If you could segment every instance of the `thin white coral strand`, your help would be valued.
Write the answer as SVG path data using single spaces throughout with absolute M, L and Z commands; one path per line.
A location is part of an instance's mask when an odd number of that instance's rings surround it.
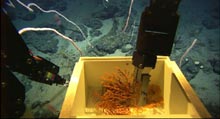
M 34 3 L 30 3 L 27 5 L 26 5 L 19 0 L 17 0 L 18 3 L 26 8 L 30 11 L 33 12 L 33 8 L 32 10 L 31 6 L 35 6 L 37 8 L 41 11 L 45 13 L 55 13 L 62 17 L 63 18 L 70 23 L 77 27 L 81 33 L 85 40 L 86 38 L 86 36 L 85 35 L 79 26 L 75 23 L 70 20 L 60 13 L 58 11 L 54 10 L 45 10 L 41 8 L 41 7 Z
M 198 39 L 194 39 L 194 40 L 191 45 L 184 53 L 181 57 L 179 63 L 179 67 L 181 67 L 183 59 L 193 47 L 195 44 L 197 40 Z
M 79 51 L 80 55 L 82 56 L 83 53 L 82 52 L 80 49 L 75 43 L 72 39 L 64 35 L 56 30 L 52 28 L 40 28 L 26 27 L 28 28 L 24 28 L 18 31 L 18 32 L 20 35 L 25 32 L 30 31 L 52 31 L 58 35 L 66 40 L 71 42 L 75 48 Z
M 122 31 L 123 31 L 124 33 L 127 28 L 130 17 L 131 13 L 131 11 L 133 4 L 134 0 L 131 0 L 129 9 L 128 13 L 128 17 L 127 18 L 126 23 Z

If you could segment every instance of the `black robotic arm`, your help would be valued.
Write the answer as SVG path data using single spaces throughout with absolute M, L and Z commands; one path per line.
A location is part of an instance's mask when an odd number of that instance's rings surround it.
M 136 51 L 134 51 L 132 59 L 132 63 L 135 67 L 134 73 L 134 77 L 135 81 L 140 83 L 141 85 L 141 90 L 138 105 L 145 105 L 146 101 L 145 100 L 147 87 L 150 81 L 150 71 L 155 68 L 156 63 L 158 54 L 159 55 L 164 56 L 170 56 L 178 23 L 179 17 L 177 13 L 177 11 L 180 0 L 151 0 L 150 2 L 150 6 L 145 8 L 144 12 L 142 14 L 139 27 L 138 34 L 138 38 L 136 44 Z
M 18 33 L 8 16 L 6 15 L 2 9 L 1 10 L 1 117 L 6 118 L 18 118 L 24 114 L 25 108 L 24 102 L 25 98 L 25 89 L 23 85 L 21 83 L 12 72 L 18 72 L 23 74 L 27 76 L 31 79 L 41 83 L 50 84 L 50 85 L 55 83 L 56 84 L 67 85 L 68 81 L 62 78 L 58 75 L 59 69 L 60 68 L 51 62 L 38 56 L 34 56 L 30 51 L 26 45 L 22 38 Z M 2 3 L 3 0 L 1 0 Z
M 66 80 L 62 78 L 58 75 L 59 69 L 60 68 L 51 62 L 39 56 L 34 56 L 28 48 L 24 42 L 21 36 L 20 36 L 8 17 L 1 9 L 1 34 L 2 32 L 1 39 L 1 67 L 5 67 L 13 71 L 21 73 L 30 77 L 30 79 L 43 83 L 50 84 L 50 85 L 54 83 L 59 84 L 65 84 Z
M 168 56 L 171 54 L 172 47 L 178 23 L 179 17 L 177 13 L 177 11 L 180 0 L 151 0 L 150 2 L 150 6 L 145 8 L 144 12 L 142 14 L 140 24 L 139 26 L 138 37 L 136 45 L 136 50 L 133 54 L 133 65 L 137 67 L 138 68 L 142 69 L 145 67 L 150 67 L 154 68 L 156 63 L 156 59 L 157 55 Z

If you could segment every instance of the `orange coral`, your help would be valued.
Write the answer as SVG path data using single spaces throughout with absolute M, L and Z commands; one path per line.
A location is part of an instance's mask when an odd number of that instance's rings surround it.
M 109 73 L 107 73 L 101 77 L 101 83 L 103 87 L 104 93 L 100 95 L 101 94 L 99 94 L 95 96 L 99 98 L 99 100 L 96 104 L 97 111 L 98 110 L 104 112 L 104 114 L 113 115 L 126 115 L 131 113 L 130 111 L 130 107 L 134 107 L 138 109 L 142 109 L 137 106 L 137 102 L 139 98 L 140 94 L 140 86 L 137 82 L 133 82 L 134 78 L 133 74 L 126 70 L 121 70 L 120 68 L 116 68 L 117 72 Z M 163 99 L 161 95 L 161 91 L 159 86 L 157 85 L 151 84 L 148 86 L 147 93 L 147 103 L 148 104 L 143 107 L 150 108 L 156 107 L 158 106 L 162 104 L 163 104 Z
M 96 105 L 99 110 L 101 109 L 106 114 L 114 115 L 114 114 L 118 115 L 129 114 L 130 112 L 129 107 L 137 105 L 136 104 L 136 98 L 138 93 L 136 93 L 138 90 L 139 85 L 135 83 L 135 84 L 132 83 L 133 79 L 133 75 L 126 70 L 122 70 L 119 68 L 117 68 L 117 72 L 115 73 L 108 73 L 106 74 L 101 78 L 102 82 L 101 82 L 104 89 L 104 94 L 99 96 L 100 100 Z

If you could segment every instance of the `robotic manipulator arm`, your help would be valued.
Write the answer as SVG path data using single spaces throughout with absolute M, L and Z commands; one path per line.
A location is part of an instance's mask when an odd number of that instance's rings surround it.
M 146 89 L 149 82 L 150 75 L 149 74 L 150 70 L 155 68 L 156 61 L 157 59 L 157 55 L 166 56 L 170 56 L 174 39 L 178 23 L 179 17 L 177 13 L 177 11 L 180 0 L 151 0 L 150 2 L 150 6 L 145 8 L 144 12 L 142 14 L 140 24 L 139 26 L 138 37 L 136 45 L 136 51 L 134 51 L 132 59 L 132 62 L 135 67 L 135 79 L 136 81 L 141 83 L 142 87 L 142 93 L 146 93 Z
M 30 79 L 43 83 L 50 84 L 50 85 L 54 83 L 59 84 L 65 84 L 66 80 L 62 78 L 58 75 L 59 69 L 60 68 L 51 62 L 41 57 L 37 56 L 33 56 L 33 55 L 29 50 L 22 38 L 18 33 L 17 31 L 6 14 L 1 10 L 1 39 L 2 41 L 1 46 L 1 68 L 21 73 L 28 76 Z
M 2 9 L 1 10 L 1 117 L 6 118 L 18 118 L 22 116 L 25 110 L 25 106 L 24 102 L 25 98 L 25 88 L 24 86 L 17 78 L 12 72 L 12 71 L 21 73 L 29 77 L 29 78 L 38 82 L 47 84 L 51 85 L 55 83 L 55 84 L 68 85 L 68 81 L 62 78 L 58 75 L 59 69 L 59 67 L 45 59 L 41 57 L 32 55 L 22 38 L 18 33 L 8 16 L 4 13 Z

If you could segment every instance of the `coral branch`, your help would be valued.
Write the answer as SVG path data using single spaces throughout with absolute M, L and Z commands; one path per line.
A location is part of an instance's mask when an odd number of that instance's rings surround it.
M 75 43 L 72 39 L 62 34 L 56 30 L 52 28 L 38 28 L 26 27 L 28 28 L 24 28 L 20 30 L 19 29 L 19 34 L 21 34 L 28 31 L 52 31 L 66 40 L 71 42 L 73 45 L 79 52 L 81 56 L 83 55 L 82 51 L 80 49 Z
M 130 17 L 131 13 L 132 5 L 133 7 L 133 1 L 135 0 L 131 0 L 129 9 L 128 13 L 128 17 L 127 18 L 126 23 L 122 31 L 123 31 L 124 33 L 127 28 Z
M 116 115 L 121 115 L 130 114 L 129 106 L 130 107 L 136 106 L 137 93 L 135 91 L 140 91 L 137 89 L 141 87 L 137 84 L 132 85 L 131 81 L 133 80 L 133 75 L 126 70 L 122 70 L 118 68 L 117 69 L 117 73 L 113 73 L 104 75 L 101 80 L 102 80 L 102 85 L 105 91 L 103 95 L 97 96 L 101 99 L 100 100 L 96 105 L 98 110 L 102 110 L 105 114 Z
M 33 6 L 37 8 L 41 11 L 45 13 L 54 13 L 65 19 L 65 20 L 75 26 L 81 33 L 85 40 L 86 38 L 86 37 L 81 28 L 74 22 L 70 20 L 66 17 L 57 11 L 55 10 L 45 10 L 41 8 L 41 7 L 34 3 L 30 3 L 27 5 L 26 5 L 19 0 L 16 1 L 23 6 L 28 9 L 28 10 L 33 12 L 34 10 L 30 7 Z
M 131 114 L 130 108 L 134 108 L 136 109 L 136 113 L 140 113 L 142 112 L 142 108 L 152 108 L 160 106 L 163 104 L 163 98 L 161 95 L 161 91 L 159 86 L 154 84 L 150 84 L 147 89 L 146 104 L 145 106 L 138 106 L 138 101 L 140 94 L 141 89 L 140 91 L 141 86 L 139 83 L 135 82 L 131 83 L 134 79 L 133 74 L 126 70 L 122 70 L 119 68 L 117 68 L 117 72 L 109 73 L 105 74 L 101 79 L 102 80 L 101 84 L 102 84 L 104 90 L 104 94 L 96 94 L 95 96 L 99 98 L 99 100 L 96 104 L 96 106 L 97 110 L 109 115 L 126 115 Z
M 181 67 L 183 59 L 193 47 L 195 44 L 197 40 L 198 39 L 194 39 L 194 40 L 191 45 L 184 53 L 181 57 L 179 63 L 179 67 Z

